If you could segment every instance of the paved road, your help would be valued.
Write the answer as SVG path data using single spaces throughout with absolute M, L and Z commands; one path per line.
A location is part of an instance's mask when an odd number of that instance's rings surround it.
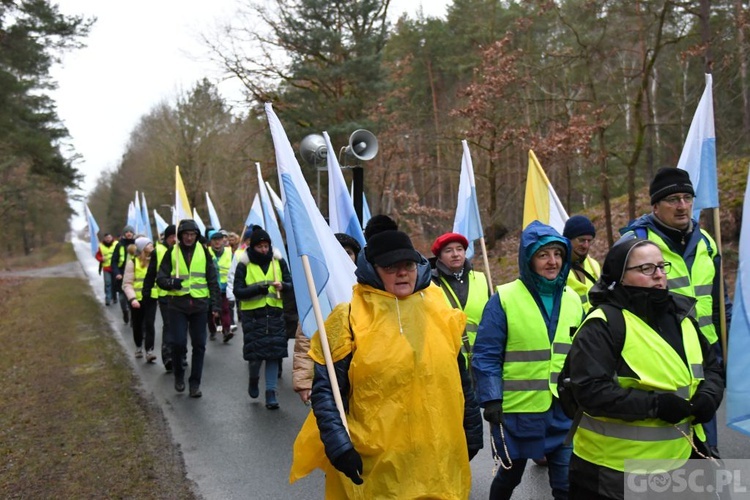
M 300 499 L 323 498 L 324 478 L 320 470 L 290 486 L 288 479 L 293 442 L 309 410 L 301 402 L 291 387 L 291 357 L 284 360 L 282 378 L 279 383 L 280 410 L 270 411 L 265 408 L 262 397 L 252 401 L 247 394 L 248 368 L 242 357 L 242 340 L 237 336 L 227 345 L 220 341 L 208 342 L 202 384 L 203 398 L 192 399 L 173 390 L 173 376 L 166 374 L 161 364 L 148 364 L 133 357 L 134 346 L 130 327 L 124 324 L 118 306 L 109 306 L 106 310 L 117 337 L 128 354 L 148 396 L 153 398 L 162 409 L 176 441 L 182 450 L 189 478 L 197 484 L 200 493 L 207 499 Z M 485 431 L 485 447 L 471 463 L 473 475 L 472 499 L 488 499 L 492 469 L 488 433 Z M 550 497 L 545 468 L 529 463 L 523 481 L 514 495 L 514 499 L 542 500 Z M 83 269 L 96 296 L 103 302 L 103 287 L 101 277 L 97 275 L 98 263 L 91 257 L 88 243 L 75 239 L 73 243 Z M 720 434 L 720 449 L 726 458 L 750 458 L 750 438 L 721 427 Z M 157 320 L 157 347 L 161 343 L 160 320 Z M 289 353 L 293 346 L 290 340 Z

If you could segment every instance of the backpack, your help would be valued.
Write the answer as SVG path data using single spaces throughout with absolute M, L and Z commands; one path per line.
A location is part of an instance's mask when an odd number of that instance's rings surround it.
M 581 411 L 572 391 L 570 376 L 569 356 L 566 356 L 563 366 L 558 377 L 558 397 L 564 413 L 568 418 L 575 419 L 579 412 Z M 625 327 L 624 318 L 621 309 L 609 304 L 602 304 L 598 308 L 602 310 L 606 317 L 608 324 L 617 331 L 624 331 Z M 596 310 L 592 308 L 587 315 Z M 571 332 L 572 337 L 575 332 Z

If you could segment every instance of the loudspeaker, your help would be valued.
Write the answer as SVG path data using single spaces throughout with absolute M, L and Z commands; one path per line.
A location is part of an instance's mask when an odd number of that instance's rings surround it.
M 364 161 L 368 161 L 375 157 L 378 152 L 378 142 L 376 136 L 368 130 L 362 129 L 358 129 L 351 134 L 349 141 L 349 146 L 346 147 L 345 154 L 353 156 L 358 159 Z
M 317 166 L 325 162 L 327 157 L 327 150 L 324 137 L 320 134 L 310 134 L 303 138 L 300 144 L 300 153 L 305 162 L 312 166 Z

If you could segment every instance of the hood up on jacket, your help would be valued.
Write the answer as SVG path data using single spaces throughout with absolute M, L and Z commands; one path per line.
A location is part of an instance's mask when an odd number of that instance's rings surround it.
M 529 290 L 539 292 L 541 287 L 549 288 L 551 285 L 555 290 L 555 295 L 562 292 L 570 270 L 572 249 L 569 240 L 558 233 L 554 228 L 535 219 L 522 232 L 519 245 L 518 260 L 520 278 Z M 561 244 L 565 247 L 566 251 L 560 272 L 555 280 L 550 281 L 535 273 L 531 267 L 531 258 L 539 248 L 553 242 Z

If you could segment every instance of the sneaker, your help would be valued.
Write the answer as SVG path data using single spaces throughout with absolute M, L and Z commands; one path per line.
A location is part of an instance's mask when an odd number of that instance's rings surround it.
M 237 325 L 233 324 L 230 327 L 230 333 L 234 334 L 235 333 L 237 329 Z
M 135 357 L 138 358 L 142 358 L 143 356 L 143 349 L 140 347 L 138 347 L 135 351 Z
M 194 385 L 196 386 L 191 385 L 189 391 L 189 397 L 194 398 L 198 398 L 202 397 L 202 391 L 201 393 L 200 388 L 198 385 Z
M 146 354 L 146 361 L 149 363 L 153 363 L 157 358 L 157 357 L 153 351 L 154 350 L 148 350 Z
M 180 377 L 175 376 L 175 382 L 174 386 L 176 391 L 179 392 L 184 392 L 185 388 L 185 385 L 184 376 Z
M 223 342 L 226 343 L 233 338 L 234 334 L 230 329 L 230 332 L 226 333 L 224 333 L 223 338 Z
M 272 390 L 267 390 L 265 393 L 266 402 L 265 405 L 267 409 L 279 409 L 279 404 L 276 398 L 276 392 Z

